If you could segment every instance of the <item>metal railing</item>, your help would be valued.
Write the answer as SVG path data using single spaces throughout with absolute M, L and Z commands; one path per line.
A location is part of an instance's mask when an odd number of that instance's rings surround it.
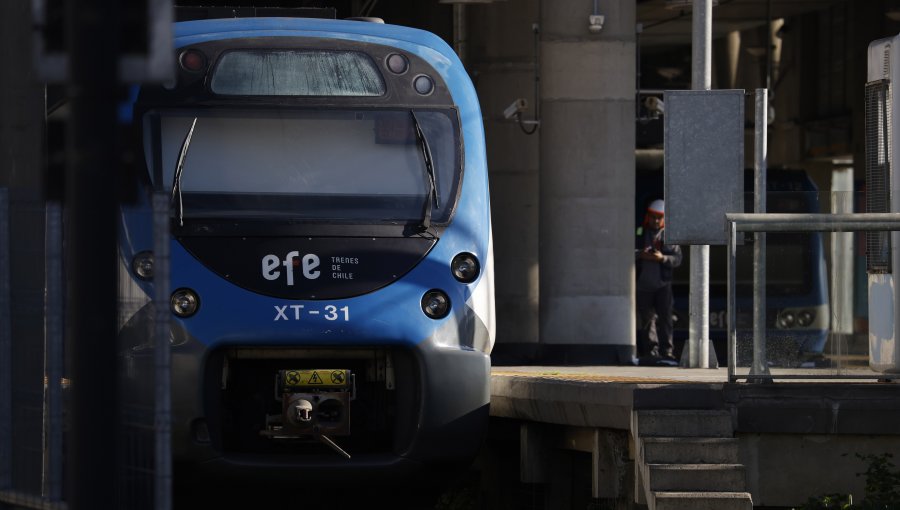
M 739 379 L 758 381 L 780 379 L 882 379 L 887 377 L 883 374 L 872 372 L 871 375 L 847 374 L 776 374 L 764 373 L 736 374 L 737 356 L 736 267 L 738 232 L 785 232 L 806 233 L 815 232 L 900 231 L 900 213 L 832 214 L 816 214 L 728 213 L 726 217 L 726 229 L 728 237 L 728 259 L 727 272 L 728 304 L 728 381 L 733 382 Z M 764 338 L 754 337 L 752 368 L 766 366 Z M 754 281 L 754 290 L 764 288 L 764 282 Z

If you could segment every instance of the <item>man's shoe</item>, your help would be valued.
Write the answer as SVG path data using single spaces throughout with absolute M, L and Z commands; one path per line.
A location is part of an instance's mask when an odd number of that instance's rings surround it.
M 678 362 L 673 356 L 669 355 L 659 359 L 656 363 L 656 365 L 661 366 L 678 366 Z

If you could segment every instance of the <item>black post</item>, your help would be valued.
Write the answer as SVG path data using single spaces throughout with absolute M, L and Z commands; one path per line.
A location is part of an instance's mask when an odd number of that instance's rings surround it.
M 119 157 L 116 128 L 118 33 L 118 0 L 68 0 L 66 18 L 69 55 L 69 92 L 71 107 L 67 141 L 65 253 L 67 282 L 67 353 L 70 359 L 72 428 L 69 445 L 68 474 L 68 506 L 75 510 L 92 510 L 116 507 L 116 436 L 117 424 L 116 358 L 115 353 L 117 296 L 116 223 L 116 176 Z

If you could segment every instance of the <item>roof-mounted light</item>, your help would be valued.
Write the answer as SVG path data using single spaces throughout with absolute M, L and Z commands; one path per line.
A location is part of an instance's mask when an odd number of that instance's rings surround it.
M 413 86 L 416 92 L 421 95 L 428 95 L 432 93 L 434 89 L 434 82 L 432 78 L 426 75 L 418 75 L 413 81 Z
M 388 55 L 385 61 L 387 69 L 395 74 L 400 75 L 406 73 L 409 68 L 409 60 L 403 55 L 395 53 Z
M 189 49 L 182 52 L 179 57 L 179 62 L 182 68 L 186 71 L 196 73 L 204 71 L 207 65 L 207 60 L 205 55 L 197 49 Z

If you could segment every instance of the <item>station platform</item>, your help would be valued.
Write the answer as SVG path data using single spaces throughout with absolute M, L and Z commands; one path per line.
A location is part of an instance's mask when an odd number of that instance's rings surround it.
M 594 459 L 594 497 L 645 499 L 653 494 L 649 483 L 641 482 L 640 472 L 650 473 L 655 466 L 641 457 L 648 436 L 641 423 L 659 422 L 663 425 L 656 435 L 693 436 L 688 441 L 709 441 L 706 435 L 733 438 L 734 456 L 729 466 L 739 470 L 746 484 L 737 490 L 752 496 L 752 506 L 788 506 L 801 504 L 811 495 L 832 493 L 837 489 L 863 496 L 863 478 L 855 475 L 866 470 L 858 455 L 900 454 L 900 383 L 881 380 L 867 368 L 843 373 L 861 377 L 868 372 L 870 379 L 793 379 L 762 383 L 728 382 L 728 368 L 704 369 L 646 366 L 496 366 L 491 373 L 491 417 L 520 424 L 522 473 L 528 472 L 526 463 L 548 458 L 545 450 L 528 443 L 539 434 L 544 438 L 539 442 L 590 453 Z M 714 434 L 678 432 L 676 422 L 702 425 L 704 421 L 715 421 L 722 426 Z M 603 473 L 632 473 L 610 482 Z M 702 455 L 707 446 L 699 446 L 690 455 Z M 602 444 L 618 444 L 612 450 Z M 806 373 L 795 369 L 794 375 Z M 620 451 L 628 453 L 616 458 Z
M 900 382 L 882 382 L 874 375 L 869 379 L 788 379 L 765 383 L 729 382 L 727 368 L 704 369 L 646 366 L 506 366 L 493 368 L 491 383 L 491 416 L 502 417 L 578 426 L 630 429 L 630 412 L 640 409 L 733 409 L 736 430 L 759 431 L 757 426 L 742 419 L 750 408 L 773 406 L 771 412 L 779 416 L 772 426 L 766 428 L 766 432 L 835 431 L 854 423 L 852 429 L 867 433 L 900 434 Z M 812 421 L 805 411 L 813 408 L 822 409 Z M 858 376 L 869 371 L 855 370 L 844 374 Z M 801 423 L 792 423 L 791 417 L 796 414 Z M 868 408 L 875 416 L 862 412 Z

